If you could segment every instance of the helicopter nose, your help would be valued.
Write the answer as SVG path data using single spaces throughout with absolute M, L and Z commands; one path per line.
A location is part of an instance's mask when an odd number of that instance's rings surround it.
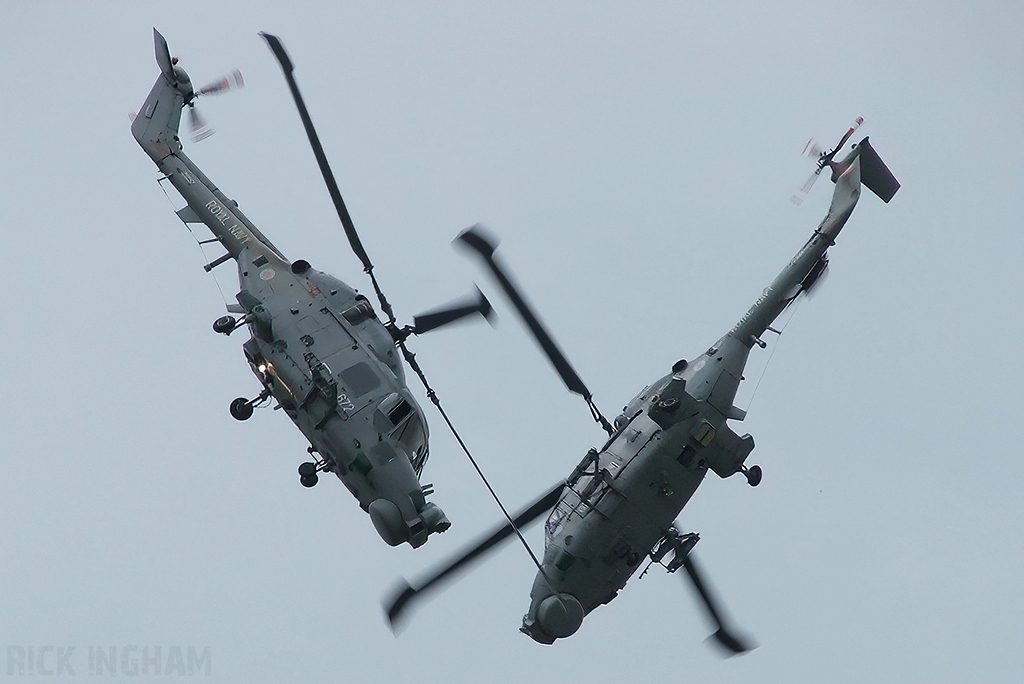
M 398 508 L 392 501 L 382 498 L 374 501 L 368 506 L 368 513 L 375 528 L 384 541 L 391 546 L 396 546 L 409 539 L 409 529 Z
M 573 595 L 564 593 L 548 596 L 539 604 L 537 612 L 537 622 L 543 631 L 555 638 L 563 638 L 573 635 L 579 628 L 585 614 L 579 601 Z

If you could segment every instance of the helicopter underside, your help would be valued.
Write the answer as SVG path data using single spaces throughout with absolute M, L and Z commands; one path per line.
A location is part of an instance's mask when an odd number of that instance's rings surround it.
M 645 413 L 639 413 L 600 454 L 591 454 L 581 465 L 582 476 L 568 482 L 566 491 L 548 519 L 542 571 L 538 572 L 531 593 L 531 605 L 520 630 L 542 644 L 573 635 L 589 612 L 613 599 L 664 535 L 703 479 L 708 467 L 702 459 L 689 459 L 686 448 L 703 421 L 696 414 L 665 429 Z

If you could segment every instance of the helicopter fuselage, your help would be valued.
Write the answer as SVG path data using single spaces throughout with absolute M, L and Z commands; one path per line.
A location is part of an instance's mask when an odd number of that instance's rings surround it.
M 723 478 L 747 470 L 743 464 L 755 445 L 751 435 L 738 436 L 726 421 L 744 419 L 745 412 L 733 404 L 749 352 L 779 314 L 810 284 L 811 277 L 853 210 L 860 193 L 860 153 L 867 140 L 841 163 L 830 211 L 809 240 L 736 325 L 703 354 L 693 360 L 678 362 L 671 372 L 643 390 L 614 421 L 616 431 L 601 449 L 592 449 L 567 480 L 562 495 L 546 521 L 545 552 L 531 592 L 531 604 L 521 630 L 539 642 L 548 644 L 575 633 L 588 613 L 613 599 L 647 556 L 660 561 L 678 535 L 673 524 L 710 469 Z M 677 551 L 684 556 L 696 541 L 694 534 L 689 545 Z M 681 565 L 677 563 L 666 566 L 673 571 Z
M 207 266 L 207 271 L 232 258 L 237 262 L 239 283 L 238 303 L 228 309 L 244 316 L 220 332 L 247 326 L 250 337 L 242 346 L 251 369 L 264 387 L 263 398 L 274 399 L 310 442 L 310 454 L 319 454 L 303 476 L 315 482 L 316 472 L 334 472 L 368 512 L 379 534 L 392 546 L 406 542 L 418 548 L 430 533 L 444 531 L 450 524 L 438 506 L 427 501 L 418 478 L 428 455 L 428 429 L 422 411 L 406 386 L 404 372 L 394 340 L 366 298 L 340 280 L 312 268 L 305 260 L 289 261 L 196 166 L 184 153 L 178 135 L 181 111 L 194 98 L 191 84 L 183 69 L 171 63 L 164 38 L 155 32 L 157 60 L 162 72 L 132 125 L 132 134 L 161 171 L 187 203 L 177 214 L 186 223 L 204 223 L 228 253 Z

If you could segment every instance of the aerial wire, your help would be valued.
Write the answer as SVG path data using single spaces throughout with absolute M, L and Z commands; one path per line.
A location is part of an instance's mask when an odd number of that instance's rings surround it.
M 362 263 L 378 298 L 382 311 L 388 318 L 385 327 L 392 329 L 396 320 L 392 307 L 379 286 L 373 271 L 374 267 L 359 238 L 339 188 L 293 74 L 294 66 L 279 38 L 265 32 L 260 32 L 279 63 L 292 96 L 314 155 L 352 250 Z M 406 361 L 420 379 L 426 390 L 428 396 L 435 405 L 466 455 L 538 568 L 543 573 L 541 565 L 474 458 L 442 407 L 438 398 L 415 359 L 415 355 L 408 350 L 403 339 L 396 337 L 395 342 L 400 349 Z
M 511 527 L 521 542 L 540 573 L 546 577 L 542 566 L 520 530 L 503 504 L 459 433 L 443 408 L 437 394 L 429 384 L 424 374 L 415 359 L 415 355 L 409 352 L 403 341 L 398 344 L 407 362 L 419 378 L 426 390 L 428 397 L 437 409 L 451 432 L 495 501 Z
M 210 258 L 203 247 L 204 241 L 199 239 L 188 222 L 184 222 L 187 229 L 196 242 L 205 261 L 209 262 Z M 224 289 L 218 279 L 215 272 L 211 268 L 210 272 L 221 296 L 222 301 L 226 308 L 230 307 L 230 303 L 227 298 Z M 164 176 L 158 179 L 158 183 L 176 214 L 179 209 L 175 209 L 175 204 L 169 195 L 163 181 L 169 180 L 170 176 Z M 220 245 L 220 239 L 214 240 Z
M 773 328 L 769 327 L 770 331 L 776 333 L 777 337 L 776 342 L 773 346 L 763 367 L 753 390 L 747 404 L 746 410 L 749 411 L 757 392 L 777 349 L 780 345 L 782 334 L 792 320 L 804 297 L 798 297 L 791 308 L 784 324 L 777 330 Z

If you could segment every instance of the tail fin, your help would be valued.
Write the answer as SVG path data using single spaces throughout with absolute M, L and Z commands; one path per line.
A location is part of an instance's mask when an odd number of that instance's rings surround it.
M 886 203 L 890 201 L 900 187 L 900 183 L 894 176 L 871 146 L 866 136 L 859 144 L 860 150 L 861 182 L 870 190 Z
M 154 39 L 157 62 L 162 70 L 150 94 L 133 122 L 131 127 L 133 135 L 146 152 L 156 161 L 179 150 L 178 132 L 182 108 L 191 101 L 194 95 L 191 83 L 185 71 L 174 64 L 170 57 L 166 42 L 162 35 L 154 28 Z

